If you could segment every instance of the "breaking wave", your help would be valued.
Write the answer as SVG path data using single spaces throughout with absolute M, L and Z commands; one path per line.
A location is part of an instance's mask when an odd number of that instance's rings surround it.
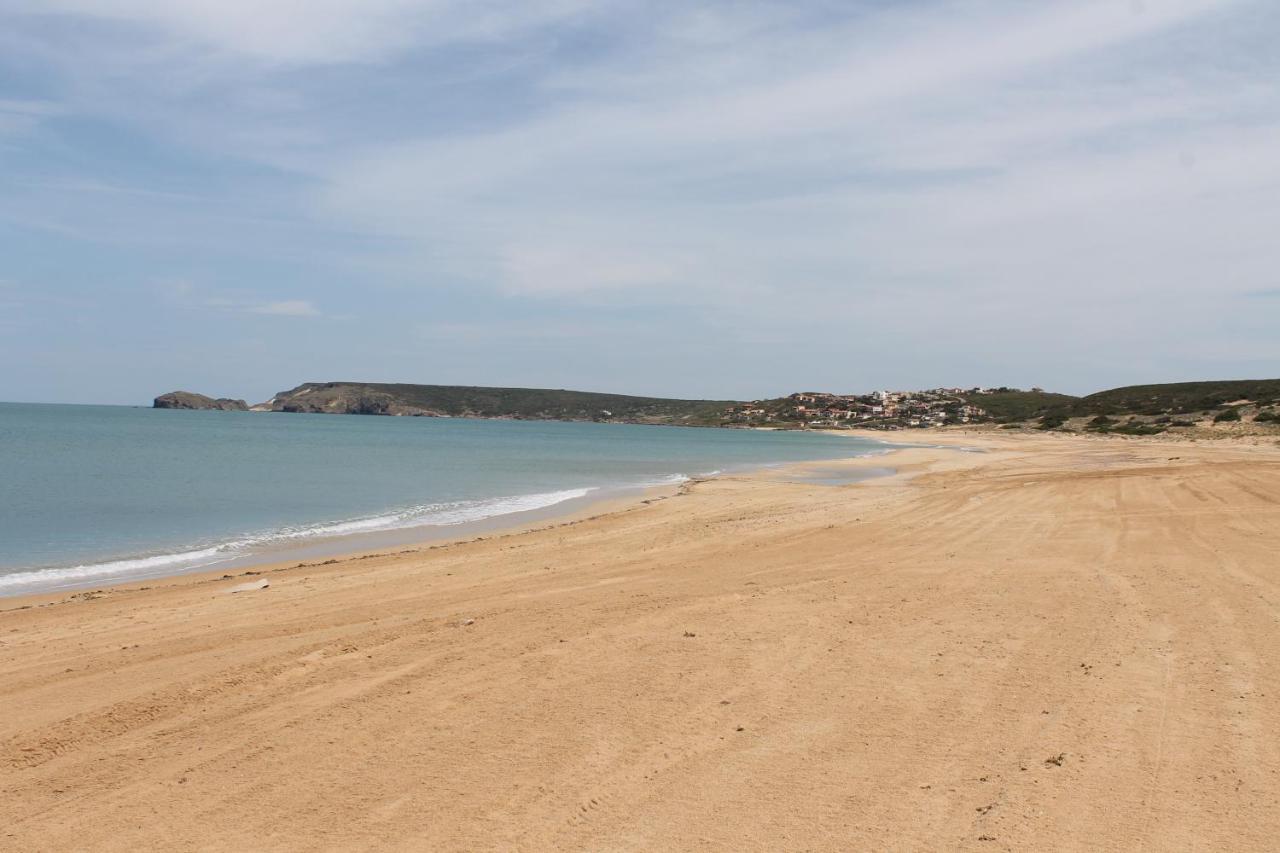
M 58 589 L 100 579 L 113 581 L 160 576 L 213 566 L 250 555 L 253 551 L 288 542 L 419 527 L 460 525 L 505 515 L 542 509 L 585 496 L 596 489 L 588 487 L 549 492 L 476 500 L 435 503 L 409 507 L 385 514 L 307 525 L 286 526 L 266 533 L 184 550 L 81 565 L 23 570 L 0 576 L 0 596 Z

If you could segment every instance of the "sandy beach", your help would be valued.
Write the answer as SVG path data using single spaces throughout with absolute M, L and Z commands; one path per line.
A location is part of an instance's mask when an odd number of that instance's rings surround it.
M 679 493 L 534 531 L 325 564 L 176 578 L 96 592 L 0 600 L 0 849 L 744 850 L 1272 850 L 1280 825 L 1280 446 L 1183 442 L 992 434 L 925 438 L 985 450 L 915 449 L 820 467 L 894 466 L 898 475 L 844 486 L 771 471 L 686 485 Z

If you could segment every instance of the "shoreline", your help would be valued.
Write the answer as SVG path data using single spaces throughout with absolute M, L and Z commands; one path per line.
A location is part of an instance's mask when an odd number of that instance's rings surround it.
M 440 420 L 397 426 L 394 418 L 313 418 L 295 424 L 239 423 L 235 416 L 173 417 L 109 407 L 109 416 L 75 406 L 72 416 L 55 416 L 31 406 L 16 406 L 11 413 L 16 440 L 6 446 L 11 477 L 0 491 L 11 512 L 0 526 L 7 540 L 0 566 L 0 595 L 5 597 L 223 569 L 466 536 L 475 531 L 570 513 L 592 502 L 705 472 L 795 459 L 830 458 L 859 452 L 825 435 L 789 438 L 633 429 L 631 425 Z M 65 453 L 41 448 L 63 444 Z
M 281 543 L 205 565 L 72 581 L 45 588 L 0 593 L 0 613 L 13 603 L 35 598 L 44 603 L 78 594 L 150 587 L 185 578 L 205 580 L 256 575 L 291 567 L 307 567 L 392 554 L 404 555 L 493 537 L 532 532 L 620 511 L 679 493 L 686 485 L 722 476 L 803 470 L 828 463 L 858 462 L 911 449 L 942 449 L 984 452 L 972 442 L 1022 442 L 1048 438 L 1066 441 L 1158 443 L 1202 447 L 1206 442 L 1174 436 L 1115 436 L 1066 433 L 1003 433 L 993 429 L 952 428 L 891 432 L 857 428 L 813 430 L 828 435 L 872 441 L 885 446 L 884 450 L 851 457 L 753 465 L 736 472 L 691 477 L 672 483 L 598 488 L 596 495 L 584 495 L 539 508 L 495 515 L 455 524 L 421 524 L 372 532 L 318 536 L 291 544 Z M 1254 437 L 1213 439 L 1213 444 L 1225 447 L 1269 447 L 1267 440 Z M 902 472 L 892 468 L 876 472 L 872 477 L 902 476 Z M 919 441 L 905 440 L 918 435 Z
M 199 567 L 192 570 L 107 583 L 93 582 L 73 587 L 0 596 L 0 614 L 123 593 L 132 593 L 225 581 L 232 585 L 246 578 L 305 569 L 321 569 L 369 560 L 420 555 L 445 549 L 572 526 L 584 521 L 620 514 L 678 495 L 684 488 L 706 478 L 691 478 L 680 483 L 629 490 L 627 495 L 597 498 L 575 508 L 564 509 L 564 503 L 536 510 L 493 517 L 459 525 L 437 537 L 422 538 L 420 528 L 416 537 L 400 544 L 362 547 L 353 544 L 343 547 L 338 543 L 359 540 L 360 536 L 336 537 L 329 544 L 336 550 L 303 558 L 258 559 L 233 566 Z M 538 518 L 512 519 L 513 515 L 528 516 L 537 514 Z M 405 528 L 402 533 L 416 532 L 414 528 Z
M 302 568 L 389 555 L 404 555 L 475 541 L 547 529 L 626 510 L 679 494 L 685 486 L 721 476 L 739 476 L 753 473 L 801 471 L 810 466 L 878 458 L 899 446 L 875 439 L 890 449 L 851 457 L 834 457 L 830 460 L 753 464 L 740 471 L 699 476 L 680 475 L 683 479 L 669 483 L 605 487 L 543 507 L 499 514 L 454 524 L 421 524 L 372 532 L 322 536 L 247 552 L 215 563 L 171 570 L 165 567 L 152 572 L 133 572 L 67 581 L 40 589 L 0 592 L 0 613 L 16 601 L 20 607 L 35 599 L 41 604 L 81 596 L 86 592 L 102 593 L 126 589 L 150 588 L 186 578 L 202 581 L 266 574 L 288 568 Z
M 276 542 L 217 560 L 184 568 L 180 565 L 161 566 L 151 571 L 125 571 L 69 580 L 47 588 L 12 592 L 0 591 L 0 604 L 21 597 L 74 592 L 95 587 L 102 589 L 146 583 L 158 583 L 175 578 L 218 574 L 230 571 L 243 575 L 244 570 L 319 559 L 347 559 L 397 548 L 412 550 L 474 539 L 482 535 L 534 529 L 549 521 L 574 518 L 590 512 L 593 507 L 641 501 L 682 484 L 674 483 L 595 489 L 600 494 L 585 494 L 533 509 L 505 512 L 457 523 L 425 523 L 372 531 L 313 536 Z M 45 569 L 24 570 L 15 574 L 65 571 L 62 566 Z M 122 559 L 72 568 L 91 568 L 127 561 Z
M 232 593 L 248 579 L 180 576 L 148 589 L 118 587 L 0 611 L 0 765 L 4 841 L 17 849 L 77 847 L 267 849 L 686 849 L 692 840 L 711 849 L 1035 849 L 1050 839 L 1057 849 L 1269 849 L 1279 828 L 1280 644 L 1274 554 L 1280 551 L 1280 448 L 1041 436 L 935 435 L 930 443 L 981 447 L 982 454 L 919 446 L 843 462 L 822 461 L 689 483 L 675 494 L 562 523 L 432 548 L 270 569 L 268 588 Z M 804 479 L 887 464 L 898 473 L 842 486 Z

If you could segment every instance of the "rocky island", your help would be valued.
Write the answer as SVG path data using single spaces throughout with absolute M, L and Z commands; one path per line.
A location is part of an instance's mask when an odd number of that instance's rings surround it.
M 153 408 L 162 409 L 207 410 L 234 411 L 248 411 L 249 407 L 244 400 L 224 398 L 213 398 L 192 392 L 180 391 L 173 391 L 156 397 L 153 402 Z

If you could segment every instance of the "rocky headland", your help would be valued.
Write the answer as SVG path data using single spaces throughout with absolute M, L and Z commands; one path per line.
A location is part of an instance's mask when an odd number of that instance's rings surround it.
M 159 409 L 211 410 L 230 411 L 248 411 L 249 407 L 244 400 L 224 398 L 213 398 L 192 392 L 180 391 L 173 391 L 154 398 L 153 407 Z

